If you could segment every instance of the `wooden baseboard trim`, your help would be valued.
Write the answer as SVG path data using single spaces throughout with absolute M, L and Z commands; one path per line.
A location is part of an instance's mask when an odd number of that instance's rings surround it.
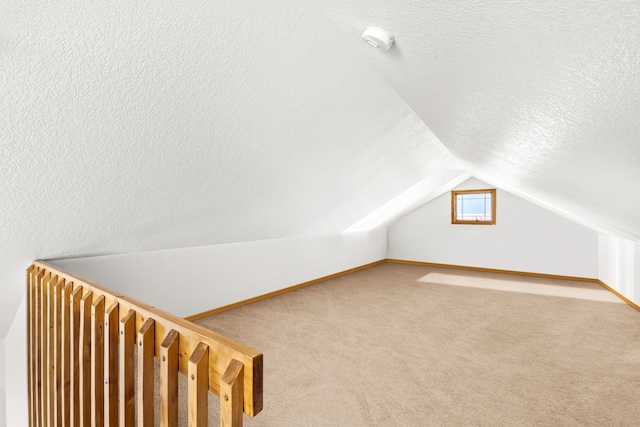
M 632 301 L 628 299 L 599 279 L 538 273 L 488 268 L 435 263 L 387 258 L 383 260 L 378 261 L 326 276 L 296 285 L 224 306 L 200 313 L 185 317 L 186 320 L 191 321 L 196 320 L 263 300 L 325 281 L 385 263 L 392 263 L 454 269 L 526 276 L 533 277 L 576 281 L 597 283 L 618 297 L 636 310 L 640 311 L 640 307 Z
M 382 260 L 367 264 L 316 279 L 289 287 L 248 299 L 207 311 L 188 316 L 183 319 L 190 321 L 196 320 L 236 308 L 273 297 L 282 294 L 289 292 L 332 279 L 385 263 L 387 260 Z
M 596 282 L 612 293 L 632 307 L 637 310 L 640 311 L 640 306 L 639 306 L 612 288 L 605 283 L 600 280 L 596 280 Z
M 530 272 L 526 272 L 511 270 L 496 269 L 479 267 L 464 266 L 448 264 L 444 264 L 405 260 L 393 259 L 386 259 L 387 262 L 403 264 L 415 265 L 433 267 L 446 268 L 475 271 L 494 273 L 518 275 L 525 276 L 543 278 L 578 281 L 585 282 L 597 282 L 599 279 L 573 276 L 556 275 Z
M 548 274 L 527 272 L 476 267 L 454 265 L 405 260 L 393 259 L 386 259 L 387 262 L 414 265 L 455 269 L 508 274 L 534 277 L 576 281 L 596 283 L 602 286 L 632 307 L 640 312 L 640 306 L 639 306 L 600 280 L 593 278 L 588 278 L 572 276 L 554 275 Z

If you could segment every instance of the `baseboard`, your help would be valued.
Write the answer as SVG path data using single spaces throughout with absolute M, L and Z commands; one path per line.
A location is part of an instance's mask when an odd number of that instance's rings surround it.
M 597 283 L 618 297 L 636 310 L 640 311 L 640 307 L 632 301 L 625 297 L 602 281 L 598 279 L 573 276 L 557 275 L 540 273 L 467 266 L 395 259 L 388 258 L 382 260 L 360 266 L 289 287 L 224 306 L 200 313 L 185 317 L 186 320 L 192 321 L 213 315 L 276 296 L 348 274 L 361 270 L 385 263 L 392 263 L 454 269 L 506 274 L 555 279 Z
M 196 320 L 236 308 L 273 297 L 282 294 L 289 292 L 332 279 L 385 263 L 387 260 L 381 260 L 375 262 L 356 267 L 306 282 L 289 287 L 241 301 L 204 312 L 185 317 L 185 320 L 192 321 Z
M 612 288 L 605 283 L 600 280 L 596 280 L 596 282 L 612 293 L 632 307 L 637 310 L 640 311 L 640 306 L 639 306 Z
M 586 282 L 597 283 L 612 293 L 632 307 L 640 312 L 640 306 L 639 306 L 609 286 L 605 283 L 598 279 L 573 276 L 556 275 L 539 273 L 497 269 L 446 264 L 433 263 L 416 261 L 393 259 L 386 259 L 387 262 L 414 265 L 454 269 L 496 273 L 517 275 L 533 277 L 567 280 Z
M 387 258 L 387 262 L 403 264 L 416 265 L 434 267 L 476 271 L 493 273 L 508 274 L 544 278 L 590 282 L 597 282 L 599 279 L 573 276 L 558 275 L 510 270 L 496 269 L 480 267 L 462 266 L 458 265 L 434 263 L 417 261 L 393 259 Z

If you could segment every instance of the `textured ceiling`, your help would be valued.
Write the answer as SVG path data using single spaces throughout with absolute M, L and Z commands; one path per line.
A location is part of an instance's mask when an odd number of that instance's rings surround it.
M 354 23 L 360 28 L 365 22 L 374 22 L 393 33 L 398 42 L 395 50 L 382 57 L 375 68 L 454 155 L 461 160 L 472 174 L 578 218 L 601 229 L 634 239 L 640 239 L 640 199 L 637 188 L 640 183 L 640 1 L 479 1 L 384 1 L 372 2 L 367 10 L 356 2 L 335 2 L 335 19 L 343 28 Z M 354 39 L 360 29 L 354 27 L 351 32 Z
M 22 271 L 32 259 L 106 254 L 334 232 L 348 228 L 433 173 L 462 165 L 473 174 L 505 188 L 510 188 L 624 236 L 640 237 L 640 198 L 635 197 L 640 179 L 640 58 L 640 1 L 397 1 L 390 0 L 308 1 L 122 1 L 102 2 L 4 0 L 0 10 L 0 281 L 5 284 L 0 302 L 0 338 L 23 296 Z M 379 25 L 394 34 L 398 44 L 387 53 L 372 49 L 359 39 L 365 25 Z

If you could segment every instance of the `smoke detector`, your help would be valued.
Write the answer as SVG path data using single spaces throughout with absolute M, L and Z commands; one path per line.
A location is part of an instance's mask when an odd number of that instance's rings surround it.
M 393 36 L 384 30 L 377 27 L 369 26 L 368 25 L 362 35 L 363 40 L 368 44 L 373 47 L 381 49 L 386 51 L 392 46 L 395 40 Z

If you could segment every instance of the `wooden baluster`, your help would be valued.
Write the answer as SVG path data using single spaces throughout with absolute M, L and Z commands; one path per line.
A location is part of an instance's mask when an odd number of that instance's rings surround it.
M 174 427 L 178 425 L 178 363 L 179 335 L 177 331 L 171 330 L 167 335 L 161 345 L 161 417 L 160 421 L 162 427 Z
M 48 302 L 47 283 L 51 278 L 51 273 L 46 272 L 42 280 L 40 290 L 41 297 L 40 316 L 40 328 L 41 356 L 40 371 L 41 387 L 39 396 L 41 409 L 41 426 L 45 427 L 49 427 L 48 406 L 48 333 L 49 329 L 48 314 Z
M 92 398 L 91 401 L 91 427 L 102 427 L 104 424 L 104 331 L 105 306 L 105 298 L 101 295 L 93 302 L 91 310 L 91 391 Z
M 188 361 L 188 421 L 190 427 L 206 427 L 208 424 L 208 395 L 209 377 L 208 373 L 209 367 L 209 347 L 203 343 L 199 343 Z
M 27 374 L 28 396 L 28 425 L 33 427 L 35 420 L 34 416 L 33 391 L 33 384 L 34 378 L 32 375 L 32 366 L 34 358 L 32 345 L 33 343 L 32 333 L 33 329 L 33 322 L 32 317 L 34 313 L 33 308 L 32 272 L 37 268 L 32 264 L 26 271 L 26 306 L 27 314 L 26 318 L 27 332 Z
M 35 385 L 34 403 L 36 414 L 36 426 L 44 426 L 43 417 L 43 386 L 42 365 L 44 361 L 43 356 L 43 309 L 44 305 L 43 300 L 43 282 L 45 275 L 44 269 L 41 269 L 36 277 L 35 289 L 36 305 L 36 321 L 34 326 L 35 330 L 36 361 L 33 374 L 35 376 L 34 387 Z
M 70 333 L 71 325 L 72 310 L 70 298 L 73 290 L 73 283 L 69 282 L 62 290 L 61 297 L 61 328 L 62 332 L 60 340 L 61 350 L 61 359 L 60 396 L 62 397 L 61 406 L 61 427 L 68 427 L 70 420 L 69 412 L 70 408 L 70 400 L 72 396 L 70 388 L 70 365 L 72 357 L 71 339 Z
M 27 274 L 29 295 L 28 293 L 28 348 L 29 358 L 28 365 L 29 409 L 29 426 L 37 426 L 39 421 L 38 418 L 37 397 L 38 389 L 37 382 L 38 356 L 37 356 L 39 345 L 37 330 L 39 326 L 38 319 L 38 300 L 39 296 L 37 282 L 38 280 L 39 268 L 32 264 Z
M 91 323 L 92 319 L 91 315 L 93 299 L 93 291 L 87 291 L 80 300 L 80 325 L 79 348 L 80 353 L 79 366 L 79 400 L 78 421 L 76 424 L 79 426 L 88 427 L 91 422 L 91 399 L 92 395 L 91 388 L 91 371 L 92 359 L 91 344 L 92 332 Z
M 46 353 L 45 362 L 43 366 L 44 387 L 43 387 L 45 394 L 43 398 L 45 418 L 44 426 L 50 427 L 54 427 L 53 410 L 54 405 L 53 394 L 54 385 L 53 376 L 53 355 L 55 348 L 53 337 L 53 330 L 54 326 L 53 317 L 53 288 L 58 280 L 58 276 L 52 276 L 50 275 L 45 284 L 44 289 L 45 295 L 44 302 L 45 300 L 44 314 L 46 326 L 43 332 L 45 339 L 45 345 L 43 349 Z
M 141 427 L 154 427 L 154 361 L 155 339 L 155 323 L 153 319 L 147 319 L 138 333 L 138 396 L 137 400 L 138 412 L 138 425 Z
M 119 404 L 118 405 L 119 380 L 119 303 L 113 303 L 108 309 L 105 315 L 104 334 L 104 351 L 105 357 L 104 376 L 105 424 L 110 427 L 118 427 L 118 416 Z
M 53 350 L 51 362 L 51 373 L 53 393 L 53 405 L 52 405 L 54 425 L 57 427 L 62 426 L 62 412 L 61 410 L 63 397 L 61 391 L 62 365 L 62 347 L 61 349 L 63 331 L 62 330 L 62 290 L 65 285 L 65 279 L 60 279 L 53 285 L 53 303 L 52 307 L 53 311 L 53 339 L 51 348 Z
M 135 340 L 136 312 L 131 309 L 120 322 L 119 365 L 119 375 L 120 379 L 119 396 L 119 426 L 131 427 L 135 426 L 135 360 L 134 356 Z
M 83 286 L 75 286 L 69 298 L 70 312 L 69 353 L 70 357 L 69 388 L 69 425 L 73 427 L 80 426 L 80 419 L 79 415 L 80 403 L 80 356 L 83 352 L 81 341 L 80 321 L 81 317 L 80 303 L 82 298 L 83 290 Z
M 244 366 L 240 361 L 232 359 L 227 368 L 221 380 L 220 389 L 221 406 L 220 421 L 222 427 L 242 427 L 243 423 Z

